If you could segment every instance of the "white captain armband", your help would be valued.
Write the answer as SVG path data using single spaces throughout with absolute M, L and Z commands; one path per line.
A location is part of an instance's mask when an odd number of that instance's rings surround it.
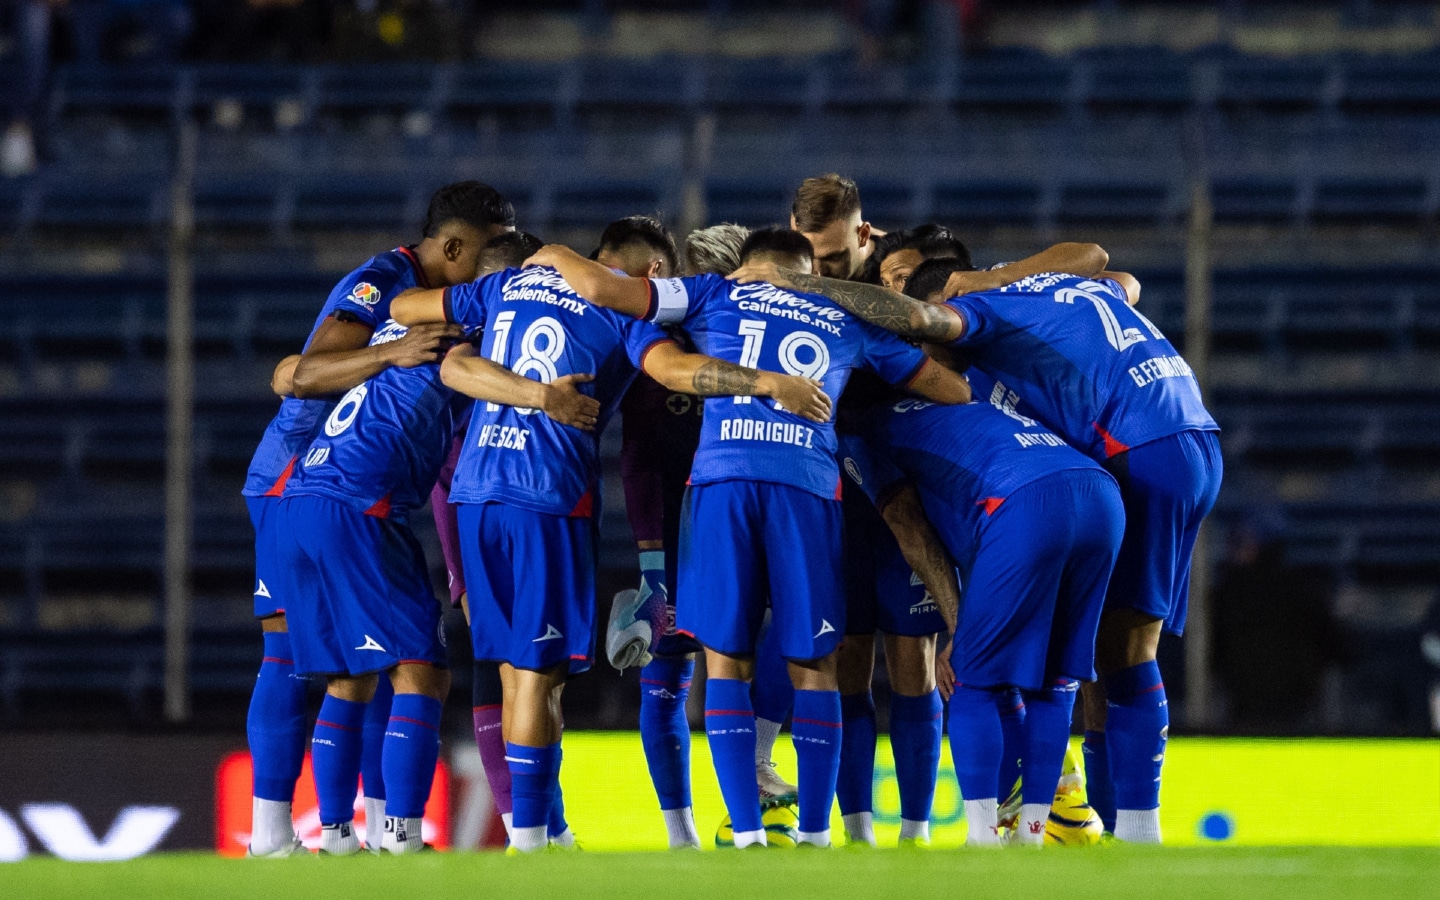
M 647 319 L 658 324 L 673 324 L 681 322 L 689 310 L 689 297 L 681 278 L 653 279 L 649 280 L 651 288 L 650 312 Z

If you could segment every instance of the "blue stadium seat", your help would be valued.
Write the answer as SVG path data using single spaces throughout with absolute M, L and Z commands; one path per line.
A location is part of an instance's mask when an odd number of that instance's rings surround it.
M 862 180 L 861 196 L 865 218 L 877 227 L 887 231 L 913 226 L 917 222 L 916 197 L 916 186 L 912 183 L 897 182 L 866 178 Z
M 312 70 L 305 67 L 275 63 L 255 64 L 212 64 L 200 64 L 194 68 L 192 78 L 192 101 L 198 105 L 210 105 L 222 100 L 238 101 L 248 110 L 262 113 L 271 111 L 275 104 L 283 100 L 304 101 Z
M 962 229 L 972 224 L 1032 224 L 1038 219 L 1043 190 L 1038 182 L 1015 180 L 994 180 L 950 181 L 937 182 L 932 189 L 929 219 Z
M 41 227 L 78 227 L 112 229 L 146 229 L 158 227 L 166 218 L 168 206 L 168 184 L 155 178 L 136 173 L 108 173 L 101 175 L 47 177 L 42 181 L 40 207 L 34 222 Z
M 1312 216 L 1320 221 L 1416 221 L 1426 213 L 1427 188 L 1423 178 L 1384 178 L 1366 177 L 1362 178 L 1323 178 L 1317 183 Z
M 438 67 L 431 63 L 374 63 L 329 66 L 318 69 L 318 111 L 362 115 L 382 111 L 407 111 L 427 108 L 433 104 L 435 74 Z
M 197 177 L 194 187 L 193 203 L 197 227 L 253 231 L 279 229 L 282 210 L 280 204 L 286 190 L 285 182 L 280 176 L 268 173 L 248 176 L 217 173 L 206 173 Z
M 795 185 L 780 179 L 757 179 L 710 180 L 706 185 L 707 221 L 712 223 L 731 222 L 753 228 L 780 223 L 785 220 L 793 195 Z
M 1341 108 L 1351 114 L 1433 113 L 1440 109 L 1440 54 L 1432 53 L 1423 56 L 1383 58 L 1357 57 L 1345 67 L 1344 84 L 1339 103 Z
M 826 68 L 824 107 L 826 111 L 902 114 L 933 103 L 941 89 L 929 66 L 891 65 L 880 67 L 866 67 L 849 58 L 835 61 Z
M 36 186 L 36 180 L 31 178 L 0 179 L 0 234 L 23 231 L 29 226 L 34 204 L 32 199 Z
M 1182 111 L 1192 104 L 1191 67 L 1186 60 L 1159 48 L 1135 48 L 1086 51 L 1077 54 L 1076 61 L 1088 70 L 1089 81 L 1084 99 L 1091 109 L 1100 112 L 1158 112 L 1173 113 Z
M 132 716 L 143 713 L 146 695 L 160 687 L 163 673 L 163 646 L 156 634 L 122 634 L 110 629 L 95 629 L 84 631 L 29 631 L 9 633 L 0 644 L 0 699 L 8 716 L 14 718 L 21 714 L 23 696 L 32 694 L 53 705 L 56 692 L 80 692 L 118 695 L 124 699 Z
M 1332 403 L 1305 405 L 1292 400 L 1252 407 L 1244 412 L 1235 426 L 1222 420 L 1222 427 L 1236 427 L 1236 434 L 1230 437 L 1232 444 L 1238 443 L 1245 460 L 1254 465 L 1344 466 L 1358 461 L 1366 450 L 1365 441 L 1376 415 L 1363 408 L 1336 406 Z
M 1077 223 L 1152 224 L 1167 217 L 1170 213 L 1167 202 L 1171 186 L 1162 181 L 1109 181 L 1091 180 L 1068 183 L 1062 187 L 1057 218 L 1063 223 Z
M 574 67 L 562 64 L 509 61 L 467 63 L 455 69 L 449 93 L 444 102 L 445 112 L 452 117 L 470 119 L 482 114 L 504 113 L 532 117 L 536 115 L 547 121 L 554 121 L 569 111 L 578 78 Z
M 782 58 L 738 59 L 711 58 L 708 63 L 704 97 L 707 104 L 718 109 L 743 112 L 755 110 L 784 111 L 795 113 L 816 109 L 823 99 L 823 71 L 817 66 Z
M 1251 57 L 1242 57 L 1224 61 L 1220 67 L 1216 98 L 1217 104 L 1231 112 L 1273 114 L 1279 112 L 1312 112 L 1320 109 L 1325 101 L 1324 93 L 1331 74 L 1332 65 L 1324 61 L 1286 60 Z
M 1215 178 L 1211 188 L 1213 214 L 1216 221 L 1223 223 L 1262 222 L 1283 222 L 1295 219 L 1300 186 L 1292 179 L 1277 177 Z
M 331 176 L 300 181 L 295 187 L 293 221 L 298 227 L 362 231 L 397 231 L 410 224 L 413 218 L 411 204 L 415 188 L 409 178 L 367 174 L 351 176 Z
M 628 215 L 661 213 L 661 194 L 653 182 L 588 180 L 557 188 L 550 222 L 554 227 L 599 229 L 612 220 Z
M 703 67 L 690 57 L 663 56 L 645 60 L 589 59 L 582 63 L 576 99 L 577 110 L 584 112 L 607 112 L 615 114 L 619 125 L 629 116 L 679 115 L 699 104 L 702 96 Z
M 1012 50 L 998 50 L 965 59 L 961 64 L 953 94 L 953 101 L 959 109 L 1009 113 L 1054 114 L 1063 111 L 1070 102 L 1073 70 L 1071 64 L 1034 51 Z
M 58 76 L 56 97 L 61 114 L 96 112 L 107 113 L 122 113 L 132 116 L 168 117 L 176 113 L 180 92 L 181 70 L 174 66 L 137 64 L 118 66 L 93 66 L 73 65 L 62 68 Z

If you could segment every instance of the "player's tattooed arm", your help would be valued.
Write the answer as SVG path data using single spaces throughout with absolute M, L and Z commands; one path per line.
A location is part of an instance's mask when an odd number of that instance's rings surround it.
M 969 403 L 973 396 L 969 383 L 965 376 L 957 373 L 934 359 L 927 357 L 919 370 L 907 386 L 910 391 L 937 403 L 952 405 Z
M 293 379 L 295 369 L 301 358 L 301 354 L 294 354 L 283 358 L 273 371 L 271 385 L 272 392 L 281 397 L 289 397 L 293 395 Z
M 819 382 L 801 377 L 744 367 L 700 354 L 687 353 L 671 341 L 654 345 L 644 358 L 644 371 L 669 390 L 704 396 L 762 396 L 774 398 L 781 407 L 813 422 L 824 423 L 830 419 L 832 403 Z
M 553 267 L 577 293 L 591 303 L 637 318 L 645 318 L 650 312 L 650 285 L 648 279 L 631 277 L 617 274 L 601 263 L 587 259 L 565 245 L 551 244 L 543 247 L 524 264 Z
M 596 399 L 580 392 L 577 386 L 594 379 L 590 374 L 562 375 L 549 384 L 531 380 L 479 355 L 472 344 L 460 344 L 450 350 L 441 366 L 441 379 L 446 386 L 475 399 L 522 408 L 539 409 L 558 423 L 586 431 L 594 431 L 601 405 Z
M 1104 270 L 1109 258 L 1107 252 L 1096 243 L 1065 242 L 1056 244 L 1034 255 L 995 269 L 954 272 L 946 282 L 945 293 L 946 298 L 971 293 L 998 289 L 1033 275 L 1052 272 L 1069 274 L 1087 278 L 1094 277 Z
M 902 336 L 918 340 L 949 343 L 963 337 L 965 329 L 964 320 L 947 307 L 918 301 L 880 286 L 848 281 L 803 273 L 766 263 L 744 266 L 729 277 L 740 282 L 767 281 L 779 287 L 826 296 L 851 313 L 873 324 Z

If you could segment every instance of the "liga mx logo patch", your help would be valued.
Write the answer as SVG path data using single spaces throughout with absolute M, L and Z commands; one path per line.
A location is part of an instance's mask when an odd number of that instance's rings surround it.
M 362 281 L 354 286 L 348 297 L 351 301 L 370 308 L 379 302 L 381 293 L 377 287 Z

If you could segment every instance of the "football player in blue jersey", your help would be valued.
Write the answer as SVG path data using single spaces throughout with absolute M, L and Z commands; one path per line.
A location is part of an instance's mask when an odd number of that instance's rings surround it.
M 254 769 L 253 819 L 249 851 L 254 856 L 290 855 L 301 848 L 292 823 L 291 802 L 305 753 L 305 681 L 295 673 L 286 613 L 287 599 L 278 593 L 276 506 L 302 447 L 314 425 L 333 409 L 335 397 L 388 367 L 420 365 L 438 360 L 442 342 L 459 334 L 458 329 L 439 327 L 416 329 L 398 340 L 372 346 L 372 334 L 386 320 L 390 298 L 415 284 L 446 284 L 473 278 L 480 247 L 493 236 L 514 227 L 514 208 L 495 189 L 477 182 L 461 182 L 443 187 L 432 196 L 420 243 L 379 254 L 343 278 L 330 293 L 305 344 L 305 357 L 292 357 L 277 368 L 273 388 L 285 398 L 253 456 L 243 491 L 256 533 L 255 615 L 261 622 L 265 651 L 246 723 Z M 377 763 L 366 765 L 367 820 L 378 825 L 382 817 L 384 790 Z M 386 719 L 378 701 L 375 716 L 366 721 L 367 746 L 378 747 Z M 379 755 L 372 750 L 366 760 L 376 763 Z
M 451 499 L 457 503 L 475 657 L 502 661 L 503 728 L 512 778 L 512 848 L 525 853 L 544 847 L 561 764 L 559 699 L 568 675 L 588 670 L 593 642 L 596 521 L 599 483 L 598 438 L 638 369 L 670 389 L 705 396 L 772 396 L 810 422 L 828 421 L 831 404 L 819 383 L 806 377 L 766 372 L 683 351 L 659 327 L 586 303 L 554 268 L 532 265 L 440 291 L 409 291 L 393 305 L 397 318 L 413 323 L 447 321 L 485 330 L 480 348 L 461 347 L 451 352 L 441 370 L 447 383 L 475 399 L 469 434 L 452 482 Z M 592 379 L 583 389 L 601 403 L 591 434 L 534 417 L 530 399 L 507 407 L 492 388 L 499 372 L 514 378 L 508 368 L 538 391 L 565 375 Z M 646 241 L 630 241 L 602 250 L 601 258 L 624 271 L 649 269 Z M 614 274 L 603 262 L 587 263 L 609 274 L 647 286 L 649 280 Z
M 681 546 L 678 625 L 705 645 L 708 674 L 706 728 L 737 847 L 766 843 L 754 773 L 755 723 L 748 684 L 753 674 L 755 641 L 768 598 L 775 631 L 796 689 L 792 729 L 799 763 L 800 842 L 829 847 L 829 821 L 840 751 L 840 705 L 834 655 L 845 628 L 841 549 L 840 485 L 833 427 L 804 423 L 784 404 L 758 402 L 744 395 L 709 398 L 692 474 Z M 737 285 L 717 275 L 647 281 L 620 277 L 562 247 L 551 246 L 532 260 L 554 266 L 591 302 L 649 320 L 682 324 L 702 352 L 740 364 L 819 380 L 828 393 L 840 393 L 854 368 L 868 366 L 885 378 L 943 402 L 968 402 L 970 389 L 962 378 L 929 361 L 919 350 L 855 318 L 819 296 L 785 291 L 769 285 Z M 750 235 L 741 254 L 744 261 L 777 260 L 809 270 L 814 258 L 809 243 L 799 232 L 765 228 Z
M 845 415 L 850 428 L 842 445 L 846 471 L 882 512 L 900 539 L 907 559 L 933 583 L 944 583 L 950 556 L 958 561 L 964 588 L 957 608 L 950 584 L 935 594 L 951 638 L 950 651 L 939 654 L 940 688 L 949 697 L 952 753 L 966 808 L 969 845 L 996 844 L 1004 743 L 1003 716 L 1013 705 L 1012 691 L 1019 688 L 1026 706 L 1020 750 L 1025 794 L 1013 840 L 1022 844 L 1041 845 L 1068 740 L 1077 681 L 1093 681 L 1095 636 L 1107 585 L 1123 530 L 1123 509 L 1115 479 L 1033 420 L 987 403 L 945 407 L 882 394 L 859 401 L 869 408 L 853 409 L 848 394 Z M 903 761 L 934 770 L 934 757 Z M 930 534 L 937 533 L 945 549 L 935 549 Z M 897 742 L 897 771 L 903 762 Z M 973 388 L 985 387 L 978 375 Z
M 1097 641 L 1097 668 L 1103 680 L 1085 689 L 1086 769 L 1091 801 L 1118 839 L 1136 842 L 1159 842 L 1158 794 L 1168 727 L 1168 707 L 1155 656 L 1161 630 L 1181 634 L 1185 618 L 1191 553 L 1201 521 L 1213 506 L 1223 473 L 1215 422 L 1205 409 L 1193 372 L 1162 333 L 1131 306 L 1139 285 L 1132 277 L 1105 272 L 1093 279 L 1039 272 L 998 289 L 956 297 L 955 285 L 974 277 L 952 261 L 930 260 L 911 274 L 906 297 L 875 287 L 760 270 L 753 275 L 823 292 L 862 317 L 902 334 L 960 352 L 993 382 L 991 395 L 1040 422 L 1110 471 L 1120 484 L 1126 512 L 1126 532 L 1108 592 Z

